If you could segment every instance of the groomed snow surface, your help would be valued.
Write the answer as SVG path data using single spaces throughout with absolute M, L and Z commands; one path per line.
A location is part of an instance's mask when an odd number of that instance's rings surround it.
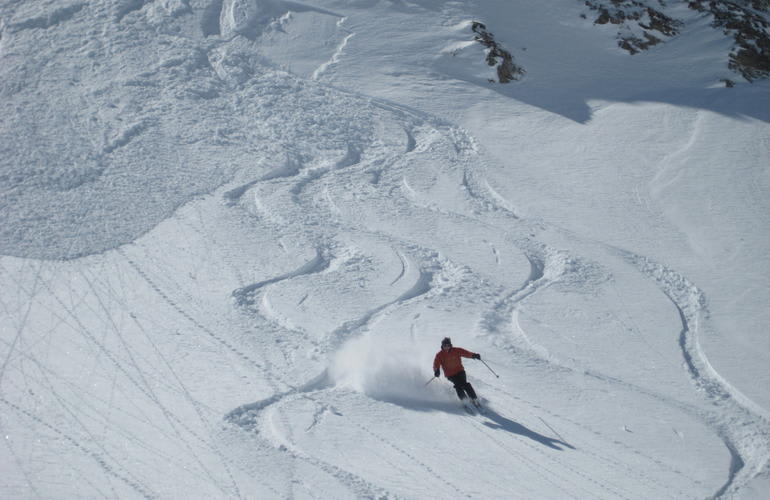
M 632 57 L 616 44 L 617 27 L 593 26 L 581 1 L 225 0 L 4 0 L 0 6 L 0 402 L 0 496 L 4 498 L 483 498 L 560 499 L 767 498 L 770 490 L 770 287 L 770 87 L 762 82 L 723 88 L 730 41 L 680 2 L 667 2 L 687 24 L 680 35 Z M 484 414 L 466 414 L 445 377 L 430 382 L 432 359 L 445 335 L 489 364 L 466 359 L 467 373 L 486 407 Z M 469 27 L 480 20 L 526 71 L 523 80 L 501 86 Z

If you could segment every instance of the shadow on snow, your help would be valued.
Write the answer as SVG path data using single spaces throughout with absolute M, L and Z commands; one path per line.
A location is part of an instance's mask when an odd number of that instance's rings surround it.
M 520 435 L 531 439 L 552 449 L 561 450 L 565 447 L 574 450 L 575 447 L 561 440 L 547 437 L 532 430 L 519 423 L 509 419 L 492 410 L 487 407 L 485 414 L 489 421 L 485 421 L 484 425 L 490 428 L 503 430 L 511 433 Z
M 483 416 L 487 418 L 482 423 L 488 428 L 507 432 L 528 438 L 550 448 L 561 451 L 565 448 L 576 449 L 575 447 L 564 441 L 546 436 L 530 429 L 523 425 L 500 414 L 489 407 L 485 407 Z M 443 400 L 421 399 L 406 397 L 394 397 L 374 397 L 377 399 L 403 407 L 409 410 L 424 412 L 441 412 L 467 415 L 459 402 L 454 402 Z

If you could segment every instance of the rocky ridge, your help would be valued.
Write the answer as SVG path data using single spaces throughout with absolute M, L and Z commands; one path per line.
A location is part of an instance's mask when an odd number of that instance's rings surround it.
M 632 55 L 648 49 L 680 34 L 687 26 L 683 20 L 671 14 L 685 3 L 687 8 L 712 18 L 711 26 L 723 31 L 725 35 L 734 39 L 734 45 L 728 57 L 728 68 L 744 77 L 749 82 L 770 76 L 770 0 L 697 0 L 672 2 L 663 0 L 584 0 L 585 5 L 595 16 L 593 22 L 597 25 L 613 24 L 618 26 L 617 45 Z M 589 18 L 585 12 L 582 17 Z
M 486 26 L 480 22 L 474 21 L 471 26 L 472 30 L 475 34 L 474 39 L 486 47 L 487 49 L 486 61 L 489 66 L 496 66 L 498 81 L 501 83 L 508 83 L 515 80 L 519 80 L 525 74 L 525 70 L 521 67 L 514 63 L 513 57 L 509 51 L 505 49 L 502 45 L 495 41 L 493 34 L 487 30 Z

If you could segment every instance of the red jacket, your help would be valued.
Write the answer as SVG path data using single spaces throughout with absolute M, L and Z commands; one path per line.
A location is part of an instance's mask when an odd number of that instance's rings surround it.
M 471 358 L 476 354 L 461 348 L 456 347 L 452 347 L 447 351 L 441 350 L 435 355 L 433 366 L 434 371 L 441 367 L 443 368 L 444 374 L 447 377 L 452 376 L 464 370 L 460 357 Z

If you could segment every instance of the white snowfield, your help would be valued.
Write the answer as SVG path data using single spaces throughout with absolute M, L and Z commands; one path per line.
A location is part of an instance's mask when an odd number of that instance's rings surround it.
M 668 9 L 686 22 L 681 34 L 633 57 L 616 46 L 617 26 L 594 26 L 582 1 L 282 0 L 1 0 L 0 19 L 0 497 L 5 498 L 482 499 L 768 499 L 770 492 L 770 86 L 761 80 L 750 85 L 726 68 L 730 42 L 704 17 L 671 0 Z M 484 414 L 466 414 L 447 379 L 431 380 L 433 358 L 444 335 L 485 361 L 465 360 L 467 374 L 485 406 Z M 523 79 L 502 86 L 470 27 L 480 20 L 525 71 Z

